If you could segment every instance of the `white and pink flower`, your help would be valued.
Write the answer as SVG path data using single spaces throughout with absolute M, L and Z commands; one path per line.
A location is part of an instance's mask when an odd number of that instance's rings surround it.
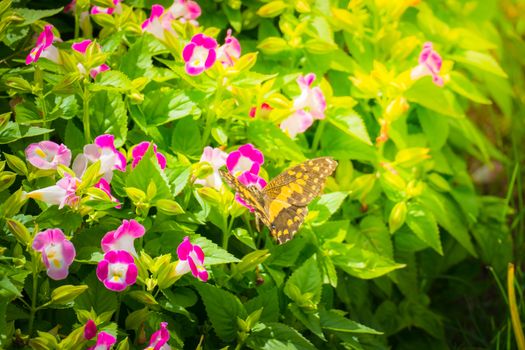
M 165 169 L 166 165 L 166 160 L 165 156 L 161 153 L 157 151 L 157 147 L 155 144 L 145 141 L 140 143 L 133 147 L 132 152 L 132 156 L 133 160 L 132 163 L 132 168 L 135 168 L 144 156 L 149 148 L 151 143 L 153 145 L 153 149 L 155 154 L 157 158 L 158 163 L 161 169 Z
M 422 77 L 430 75 L 435 85 L 439 86 L 443 86 L 444 84 L 443 78 L 439 75 L 442 65 L 442 59 L 440 55 L 434 50 L 431 42 L 426 42 L 424 45 L 419 57 L 419 65 L 412 69 L 411 74 L 411 79 L 414 80 L 420 79 Z
M 236 178 L 244 185 L 248 187 L 253 186 L 260 190 L 262 190 L 268 183 L 261 177 L 249 172 L 245 172 Z M 250 210 L 250 212 L 254 212 L 254 208 L 247 204 L 245 200 L 240 197 L 238 193 L 236 193 L 235 198 L 238 202 Z
M 91 15 L 103 14 L 112 15 L 113 13 L 118 14 L 122 13 L 122 11 L 121 0 L 113 0 L 113 4 L 114 6 L 110 8 L 106 8 L 98 6 L 93 6 L 91 10 Z
M 221 177 L 218 170 L 225 165 L 228 154 L 224 152 L 218 148 L 213 148 L 209 146 L 205 147 L 202 155 L 199 162 L 207 162 L 212 166 L 213 172 L 204 179 L 197 179 L 194 183 L 202 185 L 208 187 L 212 187 L 216 189 L 216 190 L 220 190 L 222 183 Z
M 71 151 L 63 144 L 58 145 L 57 143 L 50 141 L 43 141 L 30 144 L 25 150 L 25 154 L 28 161 L 34 166 L 40 169 L 56 169 L 59 164 L 69 166 L 71 162 Z
M 82 54 L 85 54 L 88 47 L 92 42 L 93 41 L 88 39 L 86 40 L 72 44 L 72 49 Z M 107 64 L 103 64 L 93 68 L 91 68 L 89 73 L 92 78 L 95 79 L 98 74 L 102 72 L 110 70 L 110 68 Z M 84 66 L 80 63 L 78 63 L 77 66 L 80 72 L 84 74 L 86 73 L 86 70 Z
M 84 331 L 83 336 L 86 340 L 89 340 L 95 337 L 97 333 L 97 327 L 95 323 L 92 319 L 89 319 L 86 323 L 84 327 Z
M 159 330 L 153 333 L 150 339 L 148 346 L 145 350 L 172 350 L 168 343 L 170 338 L 170 334 L 167 328 L 168 322 L 161 322 Z
M 96 343 L 94 346 L 88 348 L 87 350 L 110 350 L 117 340 L 114 336 L 106 332 L 102 331 L 103 332 L 98 333 Z
M 171 24 L 174 19 L 172 13 L 169 11 L 165 11 L 163 6 L 159 5 L 153 5 L 151 11 L 150 17 L 145 21 L 141 25 L 143 32 L 148 32 L 160 40 L 164 40 L 166 31 L 170 32 L 173 34 L 175 34 Z
M 59 61 L 59 55 L 58 50 L 53 44 L 54 41 L 58 41 L 59 39 L 55 37 L 52 30 L 54 26 L 50 25 L 46 25 L 42 33 L 38 36 L 36 46 L 31 50 L 29 54 L 26 58 L 26 64 L 28 65 L 37 61 L 41 57 L 46 58 L 56 63 L 60 62 Z
M 110 183 L 109 185 L 108 181 L 103 178 L 102 178 L 93 186 L 103 191 L 109 198 L 112 202 L 119 203 L 119 204 L 114 207 L 120 210 L 121 206 L 120 201 L 112 195 L 111 190 Z
M 47 187 L 27 193 L 26 197 L 42 201 L 52 205 L 59 205 L 60 210 L 66 205 L 72 207 L 78 204 L 80 197 L 75 193 L 80 183 L 79 179 L 70 175 L 69 173 L 65 173 L 65 176 L 61 179 L 55 185 Z
M 281 122 L 280 127 L 284 132 L 292 138 L 295 138 L 298 133 L 303 133 L 312 125 L 314 120 L 311 114 L 303 110 L 298 110 Z
M 110 134 L 104 134 L 95 138 L 94 144 L 84 145 L 84 154 L 79 154 L 75 159 L 73 163 L 73 170 L 78 177 L 81 177 L 84 173 L 89 163 L 94 163 L 100 159 L 100 174 L 103 174 L 103 178 L 110 182 L 112 178 L 114 169 L 122 171 L 126 171 L 126 163 L 127 163 L 125 155 L 121 152 L 117 151 L 114 145 L 114 136 Z
M 140 224 L 136 221 L 132 219 L 133 220 L 123 220 L 122 224 L 116 230 L 107 232 L 105 236 L 102 238 L 101 243 L 102 248 L 105 253 L 114 250 L 119 250 L 126 251 L 134 256 L 138 256 L 134 246 L 134 239 L 141 237 L 145 234 L 145 228 Z
M 47 273 L 49 277 L 55 280 L 60 280 L 65 279 L 68 275 L 69 266 L 73 263 L 76 253 L 74 246 L 69 240 L 67 240 L 62 231 L 58 229 L 49 229 L 38 233 L 34 238 L 32 246 L 33 249 L 42 253 L 42 260 L 47 269 Z
M 218 48 L 217 55 L 217 59 L 222 65 L 226 67 L 230 67 L 234 65 L 235 61 L 241 56 L 241 47 L 239 42 L 236 38 L 231 35 L 232 31 L 231 29 L 228 29 L 226 38 L 225 39 L 225 43 Z
M 181 244 L 177 247 L 177 252 L 179 260 L 176 267 L 176 273 L 179 275 L 187 274 L 186 273 L 191 271 L 192 275 L 197 278 L 204 282 L 208 281 L 209 276 L 204 266 L 204 260 L 205 256 L 200 246 L 191 244 L 188 236 L 186 236 Z
M 129 285 L 133 285 L 136 281 L 138 273 L 138 270 L 133 257 L 130 253 L 124 250 L 112 250 L 104 254 L 104 258 L 98 263 L 96 273 L 99 280 L 110 290 L 119 292 L 125 290 Z
M 190 42 L 184 47 L 182 55 L 185 62 L 185 67 L 187 74 L 195 76 L 200 74 L 205 70 L 211 68 L 217 59 L 217 44 L 216 40 L 201 33 L 200 33 L 193 36 Z
M 199 5 L 195 1 L 187 0 L 175 0 L 172 6 L 168 10 L 173 18 L 178 20 L 182 22 L 188 22 L 196 26 L 199 23 L 195 20 L 201 15 L 201 9 Z
M 251 144 L 247 144 L 238 148 L 238 150 L 231 152 L 228 156 L 226 160 L 226 164 L 227 168 L 233 176 L 238 176 L 245 172 L 250 172 L 256 175 L 260 172 L 260 167 L 264 162 L 264 157 L 261 151 L 257 149 Z

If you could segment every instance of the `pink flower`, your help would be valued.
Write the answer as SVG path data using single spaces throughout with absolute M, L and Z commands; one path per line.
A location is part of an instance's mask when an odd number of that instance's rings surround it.
M 127 162 L 124 154 L 116 150 L 114 143 L 114 136 L 110 134 L 104 134 L 95 138 L 94 144 L 91 144 L 84 146 L 84 153 L 77 156 L 73 164 L 73 169 L 76 175 L 80 177 L 85 171 L 89 163 L 94 163 L 100 159 L 100 172 L 107 181 L 110 182 L 112 178 L 114 169 L 125 171 Z
M 140 143 L 133 147 L 132 154 L 133 161 L 132 164 L 132 168 L 135 168 L 140 161 L 144 156 L 150 146 L 150 142 L 145 141 Z M 157 158 L 158 163 L 161 169 L 165 169 L 166 165 L 166 160 L 165 156 L 161 153 L 157 151 L 157 146 L 152 143 L 154 151 Z
M 298 76 L 297 81 L 301 90 L 301 95 L 294 100 L 294 110 L 303 110 L 311 114 L 314 120 L 317 119 L 324 119 L 325 116 L 324 113 L 326 109 L 326 103 L 324 95 L 319 87 L 312 88 L 311 86 L 316 78 L 316 74 L 311 73 L 304 76 Z
M 419 65 L 412 69 L 411 74 L 411 79 L 416 80 L 424 76 L 431 75 L 434 83 L 438 86 L 444 86 L 443 78 L 439 74 L 442 64 L 442 59 L 438 53 L 434 51 L 431 42 L 426 42 L 424 45 L 419 57 Z
M 55 185 L 36 190 L 26 194 L 27 197 L 43 201 L 51 205 L 59 205 L 60 209 L 67 205 L 73 207 L 79 202 L 80 198 L 76 193 L 77 188 L 80 183 L 79 179 L 70 175 L 69 173 L 65 173 L 64 178 L 60 179 Z
M 235 62 L 241 55 L 241 47 L 239 41 L 235 37 L 231 36 L 232 29 L 228 29 L 227 34 L 224 45 L 220 46 L 217 53 L 217 58 L 223 66 L 229 67 L 233 66 Z
M 302 133 L 308 129 L 313 123 L 313 118 L 311 114 L 303 110 L 298 110 L 280 123 L 280 128 L 292 138 L 294 138 L 298 133 Z
M 239 176 L 238 177 L 239 182 L 246 186 L 253 186 L 261 190 L 265 187 L 267 183 L 266 182 L 263 178 L 259 177 L 259 176 L 249 172 L 245 172 Z M 241 198 L 237 192 L 235 195 L 235 199 L 241 204 L 247 208 L 252 212 L 254 211 L 254 208 L 247 204 L 244 199 Z
M 133 256 L 128 252 L 124 250 L 112 250 L 104 254 L 104 258 L 98 264 L 96 272 L 98 279 L 103 282 L 106 288 L 113 291 L 124 291 L 129 285 L 133 285 L 136 281 L 138 273 L 137 265 L 135 265 Z
M 121 3 L 120 5 L 121 0 L 113 0 L 114 7 L 110 8 L 106 8 L 97 6 L 93 6 L 91 10 L 91 14 L 93 15 L 102 14 L 106 14 L 111 15 L 114 13 L 119 14 L 122 12 L 122 8 Z
M 119 203 L 120 203 L 117 198 L 116 198 L 112 195 L 110 186 L 108 182 L 103 178 L 102 178 L 93 186 L 101 190 L 106 193 L 109 198 L 110 198 L 112 202 Z M 115 208 L 119 209 L 121 208 L 121 204 L 115 206 Z
M 193 36 L 190 42 L 183 48 L 183 58 L 186 63 L 185 66 L 187 74 L 195 76 L 201 74 L 203 71 L 212 67 L 216 60 L 216 56 L 217 42 L 212 38 L 201 33 Z
M 167 328 L 168 322 L 161 322 L 159 330 L 153 333 L 150 339 L 148 346 L 145 350 L 171 350 L 171 347 L 166 343 L 170 340 L 170 335 Z
M 97 328 L 95 322 L 91 319 L 89 319 L 86 323 L 84 330 L 83 337 L 87 340 L 89 340 L 95 337 L 97 332 Z
M 47 269 L 47 273 L 49 277 L 55 280 L 60 280 L 65 279 L 68 275 L 68 270 L 74 259 L 76 254 L 74 246 L 69 240 L 67 240 L 62 231 L 58 229 L 49 229 L 38 233 L 35 237 L 32 246 L 33 249 L 42 253 L 42 260 Z
M 212 187 L 218 190 L 220 190 L 222 183 L 221 177 L 218 171 L 222 166 L 226 165 L 226 161 L 228 154 L 224 152 L 218 148 L 213 148 L 209 146 L 205 147 L 202 155 L 199 162 L 207 162 L 212 166 L 213 172 L 208 176 L 204 179 L 197 179 L 194 183 L 202 185 L 208 187 Z
M 177 253 L 179 258 L 179 261 L 176 267 L 176 274 L 181 275 L 191 271 L 194 277 L 198 278 L 204 282 L 205 282 L 209 279 L 208 273 L 204 267 L 204 254 L 200 246 L 191 244 L 187 235 L 177 249 Z
M 176 0 L 173 4 L 168 10 L 171 14 L 173 19 L 178 19 L 182 22 L 188 22 L 194 25 L 198 25 L 196 20 L 201 14 L 201 9 L 199 5 L 195 2 L 190 0 Z
M 115 344 L 117 339 L 112 335 L 106 332 L 102 331 L 97 336 L 97 340 L 95 345 L 91 347 L 90 347 L 86 350 L 110 350 L 113 345 Z
M 25 150 L 25 154 L 28 161 L 34 166 L 40 169 L 56 169 L 59 164 L 69 166 L 71 162 L 71 151 L 63 144 L 58 145 L 57 143 L 50 141 L 40 141 L 42 142 L 30 144 Z
M 268 104 L 264 102 L 264 103 L 261 104 L 259 111 L 259 115 L 263 117 L 266 117 L 273 108 Z M 257 115 L 256 114 L 257 111 L 255 106 L 251 108 L 249 112 L 249 116 L 253 118 Z
M 235 176 L 237 176 L 247 171 L 257 175 L 259 173 L 260 167 L 264 162 L 264 157 L 261 151 L 257 149 L 251 144 L 247 144 L 242 146 L 237 150 L 230 153 L 226 160 L 226 165 L 229 171 Z
M 80 53 L 85 54 L 88 47 L 92 42 L 93 41 L 88 39 L 74 44 L 72 44 L 72 49 Z M 90 69 L 90 76 L 94 79 L 100 73 L 111 69 L 110 68 L 107 64 L 103 64 L 101 65 Z M 85 73 L 85 67 L 80 63 L 78 63 L 77 68 L 78 66 L 80 72 Z
M 46 58 L 56 63 L 60 62 L 59 61 L 59 56 L 58 49 L 51 44 L 58 39 L 54 35 L 52 31 L 53 25 L 46 25 L 42 33 L 38 37 L 36 45 L 30 52 L 26 59 L 26 65 L 30 64 L 37 61 L 41 57 Z
M 101 244 L 103 251 L 106 253 L 113 250 L 118 250 L 125 251 L 132 254 L 134 256 L 138 256 L 134 246 L 134 239 L 141 237 L 145 234 L 145 228 L 140 224 L 136 221 L 132 219 L 133 220 L 123 220 L 122 224 L 116 230 L 108 232 L 102 239 Z
M 164 11 L 163 6 L 159 5 L 153 5 L 151 11 L 150 17 L 145 21 L 143 22 L 141 27 L 143 32 L 148 32 L 160 40 L 165 40 L 165 31 L 168 31 L 175 35 L 175 33 L 172 27 L 171 23 L 174 19 L 172 14 L 168 11 Z

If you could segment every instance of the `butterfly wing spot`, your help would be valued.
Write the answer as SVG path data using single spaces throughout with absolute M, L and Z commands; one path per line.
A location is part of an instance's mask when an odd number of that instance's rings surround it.
M 289 170 L 287 173 L 289 174 L 287 175 L 294 176 L 296 174 L 293 170 Z

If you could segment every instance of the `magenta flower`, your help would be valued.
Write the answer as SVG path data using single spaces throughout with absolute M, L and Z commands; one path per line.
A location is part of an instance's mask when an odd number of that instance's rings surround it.
M 87 340 L 89 340 L 95 337 L 97 332 L 97 327 L 95 323 L 92 319 L 89 319 L 86 323 L 84 329 L 83 337 Z
M 212 67 L 216 60 L 217 52 L 216 54 L 217 42 L 212 38 L 201 33 L 193 36 L 190 42 L 183 48 L 183 58 L 186 63 L 185 66 L 187 74 L 195 76 L 201 74 L 203 71 Z
M 79 179 L 70 175 L 69 173 L 65 173 L 64 178 L 60 179 L 55 185 L 47 187 L 27 193 L 26 197 L 36 199 L 47 203 L 51 205 L 59 205 L 60 209 L 67 205 L 72 207 L 79 203 L 80 197 L 76 193 L 77 188 L 80 183 Z
M 259 176 L 249 172 L 245 172 L 239 176 L 238 177 L 239 182 L 246 186 L 253 186 L 261 190 L 265 187 L 267 183 L 266 182 L 263 178 L 259 177 Z M 249 205 L 236 193 L 235 195 L 235 199 L 241 204 L 250 210 L 250 212 L 254 212 L 254 208 Z
M 106 193 L 109 198 L 110 198 L 112 202 L 119 203 L 115 208 L 119 209 L 122 207 L 120 203 L 117 198 L 114 197 L 111 192 L 110 184 L 103 178 L 102 178 L 93 186 L 101 190 Z
M 52 45 L 54 41 L 58 40 L 54 35 L 52 31 L 53 25 L 46 25 L 42 33 L 38 37 L 36 45 L 30 52 L 26 59 L 26 65 L 30 64 L 37 61 L 41 57 L 46 58 L 56 63 L 60 62 L 59 61 L 59 56 L 58 49 Z
M 297 82 L 301 90 L 301 95 L 294 100 L 294 110 L 303 110 L 306 112 L 311 114 L 314 120 L 317 119 L 324 119 L 325 115 L 324 115 L 326 108 L 326 103 L 324 95 L 319 87 L 312 88 L 311 86 L 316 78 L 316 76 L 313 72 L 304 76 L 300 75 L 297 79 Z
M 57 143 L 50 141 L 40 141 L 42 142 L 30 144 L 25 150 L 25 154 L 28 161 L 34 166 L 40 169 L 56 169 L 59 164 L 69 166 L 71 162 L 71 151 L 63 144 L 58 145 Z
M 47 273 L 49 277 L 55 280 L 60 280 L 65 279 L 68 275 L 68 270 L 74 259 L 76 254 L 74 246 L 64 235 L 60 229 L 56 228 L 57 229 L 49 229 L 38 233 L 34 238 L 32 246 L 33 249 L 42 253 L 42 260 L 47 269 Z
M 182 22 L 188 22 L 194 25 L 198 25 L 196 20 L 201 14 L 201 9 L 199 5 L 195 2 L 190 0 L 175 0 L 172 6 L 168 9 L 173 19 L 177 19 Z
M 140 161 L 144 156 L 150 146 L 150 142 L 145 141 L 140 143 L 133 147 L 132 152 L 132 156 L 133 160 L 132 164 L 132 168 L 135 168 Z M 157 146 L 152 143 L 155 154 L 157 158 L 158 163 L 161 169 L 165 169 L 166 165 L 166 160 L 165 156 L 161 153 L 157 151 Z
M 202 185 L 208 187 L 212 187 L 218 190 L 220 190 L 222 183 L 221 177 L 218 171 L 222 166 L 226 165 L 226 160 L 229 155 L 218 148 L 213 148 L 208 146 L 205 147 L 202 155 L 199 162 L 207 162 L 212 166 L 213 172 L 204 179 L 197 179 L 194 183 Z
M 88 46 L 92 43 L 92 40 L 87 39 L 87 40 L 72 44 L 72 49 L 80 53 L 85 54 Z M 110 68 L 107 64 L 103 64 L 98 66 L 91 69 L 90 70 L 90 76 L 94 79 L 100 73 L 111 69 Z M 86 71 L 84 66 L 80 63 L 78 63 L 77 68 L 78 66 L 80 73 L 85 73 Z
M 114 7 L 108 8 L 101 7 L 97 6 L 93 6 L 91 10 L 91 15 L 104 14 L 112 15 L 113 13 L 120 14 L 122 11 L 121 0 L 113 0 L 113 3 Z
M 251 144 L 247 144 L 242 146 L 237 150 L 230 153 L 226 160 L 226 165 L 228 169 L 234 176 L 238 176 L 243 173 L 247 171 L 257 175 L 259 173 L 260 167 L 264 162 L 264 157 L 261 151 L 257 149 Z
M 235 37 L 231 36 L 232 29 L 228 29 L 224 44 L 218 48 L 217 58 L 222 65 L 226 67 L 230 67 L 234 65 L 235 61 L 241 56 L 241 47 L 239 41 Z
M 263 117 L 266 117 L 270 112 L 273 108 L 267 103 L 266 104 L 265 102 L 261 104 L 259 111 L 259 115 Z M 256 116 L 256 106 L 255 106 L 250 109 L 249 114 L 250 117 L 253 118 Z
M 298 133 L 302 133 L 306 131 L 313 123 L 313 118 L 311 114 L 303 110 L 298 110 L 280 123 L 280 128 L 292 138 L 294 138 Z
M 77 176 L 81 177 L 85 171 L 89 163 L 94 163 L 100 159 L 100 172 L 107 181 L 110 182 L 112 178 L 114 169 L 125 171 L 127 162 L 124 154 L 116 150 L 114 143 L 114 136 L 110 134 L 104 134 L 95 138 L 94 144 L 84 145 L 84 154 L 79 154 L 75 159 L 73 163 L 73 170 Z
M 153 333 L 150 339 L 148 346 L 145 350 L 171 350 L 171 347 L 166 343 L 170 340 L 170 335 L 167 328 L 168 322 L 161 322 L 159 330 Z
M 134 256 L 138 256 L 134 246 L 134 239 L 141 237 L 145 234 L 145 228 L 140 224 L 136 221 L 132 219 L 133 220 L 123 220 L 122 224 L 116 230 L 108 232 L 106 234 L 102 239 L 101 244 L 103 251 L 106 253 L 113 250 L 125 251 L 132 254 Z
M 148 32 L 160 40 L 164 40 L 166 31 L 170 32 L 175 35 L 174 31 L 171 24 L 174 19 L 172 13 L 164 10 L 163 6 L 159 5 L 153 5 L 152 7 L 150 16 L 147 20 L 143 22 L 141 27 L 143 32 Z
M 419 65 L 412 69 L 411 74 L 411 79 L 416 80 L 424 76 L 430 75 L 435 85 L 439 86 L 443 86 L 444 82 L 442 77 L 439 74 L 442 64 L 442 59 L 438 53 L 433 50 L 432 42 L 426 42 L 424 45 L 419 57 Z
M 111 250 L 104 254 L 104 258 L 98 263 L 96 273 L 99 280 L 110 290 L 119 292 L 125 290 L 129 285 L 133 285 L 136 281 L 138 273 L 137 265 L 135 265 L 133 256 L 128 252 L 124 250 Z
M 188 236 L 186 236 L 181 244 L 178 246 L 177 251 L 179 261 L 176 267 L 176 274 L 181 275 L 191 271 L 192 275 L 206 283 L 209 277 L 208 273 L 203 265 L 204 263 L 204 254 L 200 246 L 191 244 Z
M 93 346 L 88 348 L 87 350 L 110 350 L 117 340 L 114 336 L 106 332 L 103 331 L 99 333 L 98 332 L 96 344 Z

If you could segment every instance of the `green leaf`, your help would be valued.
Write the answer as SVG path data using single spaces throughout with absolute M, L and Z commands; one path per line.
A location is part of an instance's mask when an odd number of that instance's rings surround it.
M 408 203 L 407 210 L 406 223 L 410 228 L 421 240 L 425 242 L 439 254 L 443 255 L 443 251 L 440 239 L 438 226 L 433 214 L 424 207 L 417 203 L 411 201 Z
M 110 291 L 103 286 L 96 276 L 95 272 L 92 272 L 84 281 L 90 288 L 85 292 L 76 298 L 74 308 L 77 310 L 90 310 L 92 307 L 98 315 L 108 311 L 114 312 L 118 305 L 117 300 L 117 296 L 115 292 Z
M 192 101 L 184 91 L 180 90 L 168 89 L 170 90 L 155 90 L 145 93 L 143 103 L 139 105 L 130 105 L 130 115 L 141 127 L 144 131 L 149 126 L 157 126 L 165 124 L 175 120 L 190 116 L 194 117 L 199 116 L 201 112 L 197 105 Z
M 447 140 L 449 133 L 449 121 L 445 116 L 431 111 L 427 109 L 418 109 L 417 112 L 418 118 L 424 133 L 429 145 L 431 149 L 437 150 L 441 149 L 445 144 Z
M 258 323 L 252 330 L 252 332 L 246 340 L 246 344 L 251 348 L 255 350 L 315 350 L 316 348 L 304 337 L 296 330 L 284 324 L 278 323 Z
M 305 160 L 305 156 L 300 149 L 285 133 L 272 123 L 260 120 L 255 120 L 248 125 L 248 139 L 252 141 L 266 156 L 276 160 L 297 161 L 301 161 Z
M 237 318 L 245 319 L 247 315 L 246 311 L 237 297 L 231 293 L 218 288 L 209 284 L 203 283 L 198 283 L 196 287 L 203 301 L 209 318 L 217 335 L 223 340 L 228 342 L 234 340 L 237 336 L 237 328 L 238 330 Z
M 319 313 L 320 315 L 322 328 L 328 330 L 338 332 L 350 333 L 365 334 L 372 334 L 379 335 L 383 333 L 363 325 L 357 322 L 351 320 L 343 316 L 343 312 L 339 310 L 329 310 L 321 309 Z
M 339 114 L 333 116 L 329 116 L 327 119 L 330 123 L 338 128 L 348 135 L 361 141 L 368 145 L 372 145 L 368 132 L 364 123 L 361 116 L 353 111 L 349 113 Z
M 332 156 L 338 159 L 351 159 L 365 161 L 375 162 L 378 156 L 375 148 L 371 145 L 369 145 L 354 137 L 348 137 L 348 135 L 340 129 L 328 123 L 325 127 L 321 140 L 321 148 L 322 155 Z
M 153 53 L 151 51 L 148 43 L 149 39 L 147 36 L 141 36 L 135 43 L 131 45 L 127 53 L 121 57 L 120 71 L 126 75 L 131 79 L 134 79 L 140 77 L 152 77 L 154 73 L 153 65 L 151 57 Z
M 451 75 L 451 80 L 447 84 L 453 91 L 475 102 L 482 104 L 491 104 L 492 102 L 479 91 L 473 83 L 462 74 L 458 72 L 454 71 L 450 73 Z
M 462 109 L 459 105 L 453 93 L 443 87 L 439 87 L 432 83 L 431 79 L 423 78 L 416 81 L 405 93 L 405 97 L 410 101 L 418 104 L 435 112 L 448 116 L 456 118 L 464 118 L 464 113 Z
M 284 289 L 284 293 L 291 299 L 300 306 L 310 307 L 318 304 L 321 298 L 322 284 L 321 275 L 314 255 L 304 262 L 302 266 L 295 270 L 286 283 Z
M 22 138 L 31 137 L 50 133 L 54 129 L 50 129 L 23 125 L 13 122 L 8 122 L 6 126 L 0 129 L 0 144 L 5 144 L 13 142 Z
M 289 309 L 296 318 L 313 333 L 321 339 L 321 340 L 326 341 L 326 339 L 322 331 L 320 319 L 318 311 L 308 310 L 303 309 L 305 308 L 300 308 L 295 304 L 290 304 Z
M 219 264 L 231 263 L 235 262 L 239 262 L 240 260 L 221 247 L 204 237 L 200 236 L 195 238 L 196 239 L 191 238 L 192 244 L 198 244 L 202 249 L 205 255 L 205 265 L 208 266 Z
M 221 7 L 229 21 L 231 25 L 236 32 L 240 32 L 242 28 L 242 18 L 241 14 L 240 9 L 234 9 L 229 6 L 229 4 L 223 3 L 222 2 Z
M 89 109 L 91 124 L 92 135 L 96 137 L 96 136 L 109 133 L 115 136 L 115 145 L 117 148 L 122 146 L 126 140 L 128 128 L 128 121 L 126 107 L 124 102 L 120 93 L 105 91 L 101 91 L 94 94 L 90 100 Z
M 187 117 L 178 121 L 173 132 L 171 141 L 171 145 L 174 150 L 185 154 L 197 156 L 202 153 L 201 137 L 200 128 L 197 121 L 191 117 Z
M 503 70 L 496 60 L 489 54 L 475 51 L 468 50 L 460 53 L 461 54 L 452 55 L 451 58 L 466 65 L 468 65 L 495 75 L 505 78 L 507 78 L 507 74 Z
M 263 308 L 262 312 L 259 319 L 262 322 L 277 322 L 280 314 L 278 292 L 277 288 L 273 288 L 269 290 L 264 292 L 263 292 L 256 297 L 250 300 L 244 304 L 246 311 L 250 314 L 258 309 Z
M 156 156 L 152 146 L 150 146 L 144 156 L 137 165 L 126 178 L 126 187 L 131 187 L 139 189 L 148 194 L 148 188 L 152 182 L 156 188 L 156 194 L 151 198 L 147 198 L 150 203 L 154 203 L 157 199 L 171 199 L 172 195 L 167 178 L 163 171 L 160 167 Z
M 349 194 L 346 192 L 331 192 L 333 193 L 324 194 L 317 200 L 312 203 L 309 207 L 309 217 L 313 217 L 313 222 L 312 224 L 316 225 L 321 224 L 327 221 L 341 206 L 343 202 Z
M 77 298 L 81 294 L 85 292 L 89 287 L 88 285 L 77 285 L 79 286 L 71 285 L 64 285 L 59 287 L 58 287 L 52 291 L 51 296 L 51 300 L 52 304 L 67 304 Z
M 406 267 L 404 266 L 406 265 L 397 263 L 387 257 L 347 244 L 335 242 L 327 242 L 324 247 L 324 248 L 332 253 L 331 258 L 334 264 L 349 274 L 356 277 L 364 279 L 370 279 L 378 277 L 400 268 Z
M 45 10 L 36 10 L 25 8 L 13 8 L 14 11 L 21 16 L 25 20 L 18 25 L 22 26 L 26 26 L 34 23 L 39 20 L 43 18 L 50 17 L 63 11 L 63 7 L 58 8 Z
M 99 91 L 103 90 L 107 91 L 124 92 L 131 90 L 133 86 L 130 80 L 126 75 L 121 72 L 113 70 L 111 70 L 98 75 L 95 83 L 90 86 L 91 91 Z

